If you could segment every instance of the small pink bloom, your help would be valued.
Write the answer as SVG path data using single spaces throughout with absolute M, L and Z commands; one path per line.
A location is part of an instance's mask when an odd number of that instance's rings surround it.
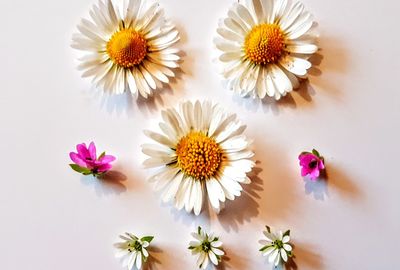
M 95 143 L 91 142 L 88 148 L 85 143 L 79 144 L 76 147 L 77 153 L 73 152 L 69 153 L 71 160 L 76 164 L 70 164 L 71 168 L 76 171 L 85 175 L 93 174 L 95 177 L 108 171 L 112 168 L 111 162 L 113 162 L 116 158 L 111 155 L 106 155 L 104 151 L 98 158 L 97 156 Z
M 311 153 L 309 152 L 304 152 L 300 154 L 298 158 L 300 162 L 299 163 L 301 167 L 301 174 L 303 177 L 309 175 L 309 176 L 311 180 L 315 180 L 319 177 L 321 172 L 325 169 L 324 159 L 314 148 Z

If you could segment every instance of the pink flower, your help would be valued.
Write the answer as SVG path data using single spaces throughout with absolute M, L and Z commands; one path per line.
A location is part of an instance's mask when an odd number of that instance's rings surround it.
M 311 180 L 315 180 L 319 177 L 321 172 L 325 169 L 324 158 L 319 154 L 317 150 L 313 149 L 311 153 L 309 152 L 304 152 L 299 155 L 299 163 L 301 167 L 301 174 L 303 177 L 309 175 L 309 176 Z
M 78 153 L 72 152 L 69 153 L 71 160 L 76 164 L 70 164 L 71 168 L 76 171 L 85 175 L 94 174 L 92 175 L 96 176 L 100 175 L 108 171 L 112 168 L 111 162 L 113 162 L 116 158 L 111 155 L 106 155 L 104 151 L 98 158 L 96 152 L 96 146 L 92 141 L 87 148 L 85 143 L 79 144 L 76 147 Z

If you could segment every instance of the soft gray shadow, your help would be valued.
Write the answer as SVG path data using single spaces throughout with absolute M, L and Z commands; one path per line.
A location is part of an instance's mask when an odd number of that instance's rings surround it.
M 162 249 L 152 245 L 150 245 L 148 249 L 149 255 L 147 262 L 145 262 L 142 269 L 145 270 L 159 270 L 164 269 L 161 264 L 161 260 L 159 258 L 162 254 L 163 253 Z
M 181 67 L 171 69 L 175 75 L 174 77 L 169 77 L 169 83 L 163 83 L 159 82 L 158 89 L 154 90 L 153 94 L 147 98 L 143 98 L 140 95 L 136 101 L 137 106 L 141 112 L 147 115 L 159 112 L 164 106 L 164 100 L 166 96 L 172 96 L 180 93 L 182 90 L 180 86 L 183 81 L 183 77 L 185 76 L 184 65 L 184 60 L 186 56 L 186 52 L 180 51 L 177 53 L 182 59 L 178 62 Z
M 123 173 L 116 171 L 112 170 L 98 177 L 88 176 L 81 176 L 81 183 L 87 186 L 93 186 L 94 189 L 97 195 L 99 196 L 118 195 L 128 190 L 123 182 L 127 180 L 127 177 Z
M 241 196 L 236 198 L 232 201 L 228 201 L 226 204 L 226 208 L 223 209 L 218 216 L 218 219 L 224 229 L 229 232 L 231 230 L 238 231 L 239 226 L 245 222 L 250 222 L 252 218 L 258 217 L 259 211 L 259 205 L 256 200 L 260 199 L 262 197 L 258 194 L 263 191 L 263 180 L 258 176 L 262 171 L 262 169 L 256 166 L 248 175 L 251 180 L 251 183 L 247 185 L 243 185 L 243 190 Z
M 324 179 L 318 179 L 314 181 L 309 179 L 308 177 L 304 177 L 305 188 L 305 192 L 307 195 L 311 195 L 317 200 L 324 201 L 326 197 L 329 197 L 328 188 L 328 184 L 326 180 Z
M 195 227 L 200 226 L 204 228 L 209 228 L 210 226 L 210 220 L 212 208 L 208 202 L 207 197 L 206 199 L 207 194 L 204 194 L 202 211 L 201 211 L 199 215 L 197 217 L 193 212 L 193 211 L 189 213 L 184 209 L 180 210 L 176 209 L 173 203 L 162 203 L 162 206 L 170 208 L 170 211 L 173 216 L 175 221 L 183 224 L 187 226 Z
M 287 270 L 308 269 L 314 269 L 316 270 L 323 269 L 323 259 L 321 255 L 317 253 L 318 249 L 309 245 L 300 243 L 300 244 L 293 245 L 293 249 L 294 257 L 290 258 L 285 265 L 285 269 Z
M 249 111 L 255 113 L 261 110 L 264 113 L 271 113 L 274 115 L 278 115 L 284 111 L 288 109 L 295 109 L 300 106 L 304 107 L 312 104 L 312 98 L 316 93 L 315 89 L 313 88 L 308 79 L 303 79 L 305 80 L 301 80 L 299 88 L 296 89 L 279 100 L 274 100 L 276 99 L 270 97 L 266 97 L 261 100 L 259 98 L 245 97 L 241 97 L 240 95 L 233 93 L 232 99 L 235 103 Z
M 115 114 L 118 116 L 124 115 L 129 115 L 134 110 L 133 105 L 136 99 L 137 99 L 137 95 L 133 95 L 128 91 L 124 92 L 123 94 L 115 95 L 104 93 L 100 90 L 94 90 L 93 97 L 95 99 L 99 99 L 100 103 L 100 108 L 110 114 Z

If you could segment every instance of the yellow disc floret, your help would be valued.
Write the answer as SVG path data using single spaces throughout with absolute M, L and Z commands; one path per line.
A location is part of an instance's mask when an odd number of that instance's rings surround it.
M 244 47 L 247 58 L 251 60 L 253 63 L 265 65 L 266 64 L 277 61 L 282 54 L 285 46 L 284 39 L 284 34 L 278 25 L 274 24 L 261 24 L 256 26 L 250 31 L 246 37 Z
M 147 42 L 145 38 L 139 33 L 132 29 L 123 29 L 113 35 L 110 39 L 107 44 L 107 52 L 112 61 L 116 64 L 124 68 L 128 68 L 132 67 L 141 63 L 147 54 Z
M 208 178 L 213 177 L 221 164 L 222 156 L 222 151 L 221 149 L 214 139 L 207 136 L 201 132 L 196 132 L 192 131 L 178 142 L 176 150 L 178 166 L 181 168 L 184 173 L 196 179 L 201 180 L 210 179 Z

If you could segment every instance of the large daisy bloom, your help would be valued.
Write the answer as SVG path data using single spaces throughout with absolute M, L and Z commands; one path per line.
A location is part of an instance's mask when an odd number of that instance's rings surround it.
M 293 257 L 292 251 L 292 247 L 290 243 L 289 244 L 290 238 L 290 230 L 283 233 L 282 231 L 272 232 L 270 227 L 266 226 L 266 231 L 263 232 L 267 240 L 262 240 L 260 241 L 263 246 L 260 250 L 264 256 L 268 256 L 268 261 L 276 266 L 282 262 L 287 262 L 289 257 Z
M 189 243 L 189 250 L 191 250 L 192 254 L 198 256 L 197 263 L 198 268 L 202 269 L 206 269 L 210 261 L 214 265 L 218 265 L 221 260 L 221 257 L 225 254 L 222 248 L 222 243 L 219 238 L 207 233 L 199 226 L 197 232 L 191 233 L 195 240 Z
M 228 12 L 228 16 L 221 21 L 217 30 L 218 36 L 215 40 L 216 47 L 222 53 L 219 57 L 222 67 L 222 74 L 228 82 L 228 87 L 242 96 L 248 96 L 262 98 L 266 96 L 272 97 L 277 100 L 299 86 L 299 78 L 307 77 L 307 70 L 311 67 L 311 63 L 307 60 L 311 54 L 315 53 L 319 48 L 315 45 L 316 37 L 312 32 L 313 19 L 311 14 L 305 10 L 303 4 L 294 0 L 246 0 L 244 4 L 240 3 L 235 3 Z
M 143 152 L 150 157 L 143 164 L 148 168 L 154 168 L 157 172 L 148 180 L 155 183 L 156 190 L 163 190 L 162 197 L 163 202 L 173 201 L 179 210 L 184 207 L 187 212 L 193 211 L 197 216 L 201 211 L 203 204 L 203 196 L 207 195 L 212 207 L 216 212 L 220 212 L 220 202 L 225 202 L 226 199 L 232 200 L 241 194 L 242 188 L 241 184 L 251 183 L 247 173 L 252 170 L 254 163 L 251 159 L 254 154 L 249 148 L 251 144 L 243 134 L 245 127 L 237 120 L 235 115 L 225 113 L 221 107 L 206 101 L 202 103 L 198 101 L 194 103 L 190 102 L 181 103 L 179 110 L 169 109 L 162 111 L 163 122 L 159 124 L 162 134 L 145 130 L 145 134 L 159 144 L 146 144 L 142 146 Z
M 143 264 L 148 260 L 149 254 L 146 248 L 148 248 L 150 244 L 154 237 L 152 236 L 146 236 L 139 239 L 138 237 L 130 233 L 125 233 L 124 235 L 120 235 L 122 242 L 119 242 L 114 245 L 117 249 L 115 256 L 122 260 L 123 267 L 127 267 L 128 270 L 138 269 L 137 270 L 142 269 Z
M 128 90 L 133 94 L 138 94 L 146 98 L 152 95 L 154 89 L 162 88 L 162 83 L 169 83 L 169 77 L 174 77 L 174 68 L 178 67 L 178 62 L 180 58 L 177 54 L 178 50 L 170 47 L 179 40 L 179 34 L 172 23 L 164 18 L 163 12 L 157 3 L 148 4 L 152 1 L 136 0 L 122 0 L 120 5 L 113 4 L 111 0 L 99 0 L 98 5 L 93 5 L 92 9 L 89 14 L 91 19 L 82 19 L 78 27 L 79 33 L 74 34 L 72 47 L 84 52 L 83 56 L 79 59 L 81 63 L 78 68 L 83 71 L 83 77 L 92 77 L 95 85 L 112 94 L 121 94 Z

